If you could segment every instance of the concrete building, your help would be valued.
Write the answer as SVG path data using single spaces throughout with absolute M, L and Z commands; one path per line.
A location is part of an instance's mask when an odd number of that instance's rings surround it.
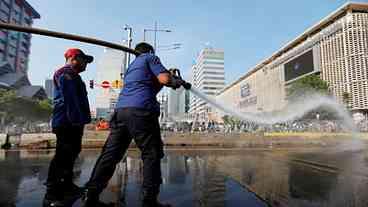
M 285 89 L 292 82 L 310 74 L 319 74 L 322 79 L 328 82 L 331 91 L 340 102 L 344 93 L 350 94 L 352 111 L 357 115 L 367 114 L 368 108 L 368 3 L 347 3 L 323 19 L 277 51 L 269 57 L 252 68 L 247 73 L 237 80 L 226 87 L 216 98 L 234 107 L 238 110 L 244 112 L 269 112 L 281 109 L 287 105 Z
M 106 48 L 102 56 L 98 62 L 96 78 L 95 82 L 96 84 L 96 100 L 95 104 L 96 110 L 96 118 L 103 118 L 108 119 L 110 115 L 114 109 L 120 92 L 120 88 L 112 88 L 114 87 L 107 88 L 103 88 L 99 86 L 103 83 L 101 82 L 107 81 L 112 86 L 115 81 L 121 81 L 122 72 L 125 65 L 125 56 L 124 52 L 119 51 L 112 49 Z
M 45 87 L 44 85 L 45 91 L 46 93 L 48 98 L 51 99 L 53 99 L 53 97 L 54 83 L 52 79 L 46 79 L 45 82 Z
M 28 66 L 31 42 L 31 34 L 24 33 L 7 30 L 0 30 L 0 61 L 7 61 L 11 66 L 14 72 L 28 73 Z M 3 22 L 15 24 L 25 26 L 29 26 L 31 27 L 33 23 L 33 19 L 39 19 L 40 15 L 27 1 L 23 0 L 0 0 L 0 20 Z
M 192 66 L 192 79 L 191 81 L 194 87 L 198 88 L 202 92 L 211 97 L 215 97 L 225 86 L 224 61 L 224 52 L 222 49 L 204 48 L 200 53 L 196 60 L 196 64 Z M 207 103 L 200 99 L 195 96 L 191 96 L 190 108 L 189 111 L 192 116 L 197 116 L 199 121 L 206 121 L 210 119 L 214 111 Z
M 159 102 L 160 106 L 160 114 L 159 119 L 161 123 L 169 121 L 168 110 L 168 95 L 164 89 L 157 94 L 157 101 Z
M 171 117 L 177 117 L 184 114 L 185 112 L 185 106 L 186 91 L 185 89 L 181 87 L 181 88 L 174 90 L 173 89 L 169 89 L 168 102 L 168 116 Z
M 18 32 L 7 30 L 0 30 L 0 88 L 11 89 L 16 90 L 18 95 L 24 96 L 32 98 L 42 99 L 47 97 L 45 92 L 42 86 L 32 86 L 28 78 L 28 66 L 31 42 L 31 34 Z M 31 27 L 34 19 L 39 19 L 40 15 L 26 0 L 0 0 L 0 21 L 8 23 Z

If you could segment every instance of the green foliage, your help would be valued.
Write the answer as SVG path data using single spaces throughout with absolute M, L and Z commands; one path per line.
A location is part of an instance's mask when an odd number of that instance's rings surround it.
M 226 125 L 230 124 L 230 116 L 228 115 L 226 115 L 222 117 L 224 124 Z
M 242 121 L 234 117 L 227 115 L 223 116 L 222 118 L 225 125 L 230 125 L 233 129 L 235 126 L 240 127 L 241 122 Z
M 45 113 L 50 115 L 51 114 L 53 109 L 52 106 L 52 101 L 49 99 L 44 99 L 46 100 L 42 100 L 38 101 L 38 105 L 40 110 Z
M 13 121 L 17 119 L 24 119 L 32 121 L 47 121 L 50 119 L 52 111 L 52 105 L 50 100 L 36 100 L 23 97 L 20 97 L 16 95 L 15 91 L 9 90 L 0 89 L 0 117 L 2 118 L 2 122 Z
M 311 93 L 315 93 L 326 94 L 328 93 L 328 84 L 327 82 L 322 80 L 318 75 L 313 74 L 302 78 L 292 83 L 287 89 L 287 99 L 292 100 L 303 97 Z
M 292 83 L 287 90 L 287 98 L 290 102 L 291 101 L 301 98 L 301 99 L 306 98 L 307 98 L 308 94 L 315 93 L 323 94 L 327 95 L 328 93 L 328 84 L 327 82 L 322 80 L 319 75 L 317 75 L 313 74 L 302 78 Z M 335 112 L 330 109 L 327 107 L 320 107 L 305 115 L 302 119 L 315 119 L 319 114 L 319 119 L 323 120 L 328 119 L 326 120 L 337 119 Z

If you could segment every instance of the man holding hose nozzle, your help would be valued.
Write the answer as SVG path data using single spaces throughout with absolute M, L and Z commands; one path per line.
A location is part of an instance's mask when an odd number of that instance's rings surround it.
M 144 207 L 160 207 L 171 206 L 167 204 L 162 204 L 157 200 L 160 186 L 162 182 L 161 173 L 161 160 L 164 156 L 159 123 L 160 106 L 156 98 L 157 93 L 165 86 L 176 89 L 182 86 L 190 90 L 191 84 L 181 79 L 180 75 L 173 74 L 175 70 L 169 71 L 162 65 L 159 58 L 155 56 L 153 47 L 147 43 L 143 42 L 136 45 L 135 50 L 140 53 L 129 66 L 125 75 L 124 82 L 124 87 L 121 92 L 114 112 L 110 121 L 110 133 L 107 139 L 100 155 L 97 160 L 90 179 L 87 184 L 87 193 L 85 203 L 85 207 L 106 206 L 108 205 L 99 201 L 99 195 L 107 185 L 114 172 L 116 165 L 120 162 L 128 147 L 133 138 L 141 153 L 141 157 L 143 161 L 143 200 L 142 202 Z

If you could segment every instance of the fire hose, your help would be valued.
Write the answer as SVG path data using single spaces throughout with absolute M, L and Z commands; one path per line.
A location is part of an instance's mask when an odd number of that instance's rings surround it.
M 32 27 L 28 27 L 1 22 L 0 25 L 0 29 L 4 29 L 9 30 L 21 32 L 34 34 L 39 35 L 51 37 L 76 41 L 92 44 L 106 47 L 118 50 L 136 55 L 139 55 L 140 53 L 131 48 L 126 47 L 122 45 L 106 41 L 88 37 L 77 35 L 59 32 Z M 180 82 L 183 87 L 187 90 L 191 89 L 191 84 L 183 80 L 178 69 L 171 69 L 169 71 L 173 77 L 175 79 Z

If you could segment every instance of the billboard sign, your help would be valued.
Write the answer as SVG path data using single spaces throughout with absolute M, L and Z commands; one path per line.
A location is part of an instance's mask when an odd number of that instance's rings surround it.
M 285 79 L 285 81 L 293 80 L 294 79 L 305 74 L 309 73 L 314 71 L 314 67 L 313 50 L 309 50 L 303 54 L 291 60 L 284 65 Z

